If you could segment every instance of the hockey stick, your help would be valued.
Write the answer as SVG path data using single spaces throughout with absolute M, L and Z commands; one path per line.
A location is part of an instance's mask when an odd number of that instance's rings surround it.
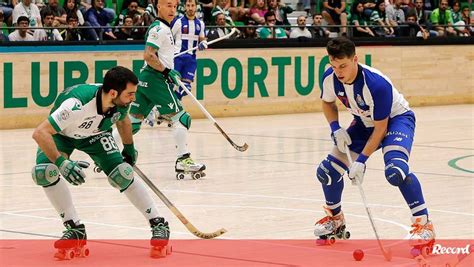
M 237 29 L 236 28 L 232 28 L 230 33 L 228 33 L 228 34 L 213 40 L 208 42 L 208 45 L 210 45 L 220 41 L 224 39 L 226 39 L 230 37 L 235 33 Z M 199 46 L 195 46 L 185 51 L 179 53 L 173 56 L 176 57 L 177 57 L 195 50 L 198 49 Z
M 375 234 L 380 250 L 381 250 L 386 261 L 391 261 L 392 256 L 389 248 L 387 249 L 384 248 L 382 243 L 380 240 L 374 221 L 371 212 L 367 203 L 366 197 L 363 189 L 361 184 L 360 183 L 357 178 L 355 178 L 356 182 L 358 188 L 364 205 L 370 222 L 373 230 Z M 353 161 L 350 152 L 349 148 L 346 144 L 346 155 L 349 162 L 349 165 L 352 165 Z
M 214 125 L 228 141 L 235 149 L 241 152 L 245 152 L 248 148 L 248 144 L 246 143 L 245 143 L 241 146 L 238 145 L 234 142 L 232 140 L 219 125 L 216 121 L 210 114 L 195 97 L 186 87 L 179 79 L 178 83 L 181 88 L 182 89 L 191 97 L 201 110 L 209 120 L 213 122 Z
M 205 233 L 200 231 L 185 218 L 184 216 L 171 202 L 147 177 L 136 165 L 132 168 L 150 188 L 164 203 L 171 211 L 184 225 L 191 233 L 197 237 L 205 239 L 211 239 L 219 236 L 227 232 L 227 230 L 223 228 L 211 233 Z

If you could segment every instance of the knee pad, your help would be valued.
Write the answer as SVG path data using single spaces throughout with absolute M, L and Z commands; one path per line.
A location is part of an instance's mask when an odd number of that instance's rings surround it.
M 49 186 L 56 183 L 59 179 L 60 172 L 57 166 L 51 163 L 46 163 L 42 164 L 39 164 L 33 167 L 32 172 L 32 176 L 33 180 L 37 185 L 44 186 Z
M 409 173 L 409 167 L 406 155 L 400 152 L 390 152 L 386 154 L 392 153 L 390 154 L 396 154 L 386 160 L 385 172 L 385 176 L 388 182 L 392 185 L 397 187 L 401 185 L 404 181 Z
M 179 123 L 189 130 L 191 125 L 191 117 L 186 111 L 182 110 L 172 117 L 171 120 L 174 123 L 172 124 Z
M 332 155 L 328 155 L 327 158 L 322 161 L 319 165 L 316 172 L 318 180 L 323 184 L 326 185 L 331 185 L 334 179 L 337 183 L 341 179 L 345 171 L 347 171 L 347 168 L 344 163 L 343 163 Z
M 125 162 L 120 164 L 115 168 L 112 171 L 108 176 L 108 180 L 109 182 L 113 187 L 118 189 L 122 192 L 128 188 L 133 181 L 133 169 L 131 165 Z

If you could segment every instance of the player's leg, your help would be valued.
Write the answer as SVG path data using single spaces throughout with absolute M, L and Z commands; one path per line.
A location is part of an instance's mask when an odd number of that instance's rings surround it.
M 155 247 L 157 243 L 166 245 L 169 238 L 169 227 L 164 218 L 159 216 L 158 210 L 156 205 L 141 179 L 135 179 L 133 169 L 131 165 L 123 161 L 123 158 L 119 150 L 111 133 L 107 131 L 99 136 L 88 138 L 77 148 L 90 155 L 93 160 L 104 172 L 107 176 L 110 184 L 126 196 L 129 200 L 143 215 L 149 223 L 152 229 L 152 238 L 151 245 Z
M 159 86 L 153 90 L 153 95 L 150 95 L 153 105 L 156 105 L 160 114 L 168 118 L 171 122 L 172 133 L 176 144 L 177 152 L 177 158 L 175 166 L 175 169 L 179 178 L 183 178 L 185 177 L 179 174 L 188 173 L 193 174 L 193 178 L 197 179 L 205 175 L 203 172 L 206 168 L 204 164 L 195 162 L 190 156 L 190 153 L 187 146 L 187 141 L 188 131 L 191 126 L 191 117 L 183 108 L 180 102 L 174 92 L 171 85 L 163 79 L 160 83 L 155 83 Z
M 410 171 L 408 162 L 414 137 L 415 125 L 414 113 L 410 112 L 405 114 L 397 116 L 391 119 L 388 127 L 387 134 L 382 143 L 385 165 L 385 175 L 388 182 L 392 185 L 398 187 L 402 194 L 411 211 L 413 227 L 411 240 L 413 245 L 420 244 L 420 245 L 427 244 L 434 240 L 435 236 L 433 226 L 428 216 L 428 210 L 423 195 L 421 185 L 416 175 Z
M 180 72 L 182 78 L 181 80 L 188 90 L 191 91 L 191 85 L 194 80 L 196 68 L 197 68 L 197 62 L 196 58 L 189 55 L 183 55 L 183 56 L 176 59 L 175 60 L 175 69 Z M 186 95 L 187 95 L 185 91 L 180 87 L 178 87 L 175 91 L 177 97 L 180 102 L 182 98 Z
M 149 115 L 154 106 L 153 99 L 150 98 L 150 96 L 153 92 L 153 91 L 157 90 L 161 81 L 156 73 L 147 70 L 143 70 L 139 76 L 139 81 L 138 88 L 136 94 L 136 99 L 131 104 L 129 115 L 132 125 L 132 131 L 134 135 L 141 129 L 141 125 L 145 117 Z M 114 136 L 118 137 L 118 134 L 114 134 Z M 121 139 L 115 139 L 118 141 Z
M 36 164 L 33 168 L 32 173 L 32 177 L 36 184 L 42 186 L 47 197 L 61 218 L 66 229 L 63 236 L 54 244 L 55 248 L 63 249 L 86 245 L 86 238 L 87 240 L 84 224 L 80 223 L 79 217 L 73 203 L 71 194 L 66 181 L 60 178 L 60 173 L 58 167 L 49 160 L 41 149 L 37 149 Z M 66 157 L 71 154 L 74 149 L 74 145 L 71 139 L 60 135 L 54 135 L 53 138 L 59 151 Z

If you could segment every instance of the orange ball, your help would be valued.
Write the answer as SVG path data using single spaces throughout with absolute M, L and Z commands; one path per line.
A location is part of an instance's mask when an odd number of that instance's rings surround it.
M 353 257 L 356 261 L 360 261 L 362 260 L 364 256 L 364 252 L 362 250 L 358 249 L 357 249 L 356 250 L 355 249 L 353 253 Z

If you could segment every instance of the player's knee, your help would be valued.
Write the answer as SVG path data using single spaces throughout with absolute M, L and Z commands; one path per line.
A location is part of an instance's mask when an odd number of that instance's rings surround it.
M 55 165 L 51 163 L 45 163 L 43 164 L 39 164 L 33 167 L 32 172 L 32 177 L 34 182 L 38 185 L 45 187 L 53 185 L 59 181 L 59 177 L 60 173 L 58 167 Z
M 122 192 L 128 188 L 133 181 L 133 169 L 131 165 L 125 162 L 118 165 L 112 171 L 108 176 L 108 180 L 111 185 L 115 188 L 119 189 Z
M 409 173 L 409 168 L 408 163 L 405 159 L 401 158 L 392 158 L 386 162 L 385 171 L 385 176 L 388 182 L 392 185 L 397 187 L 401 185 L 406 178 Z
M 338 182 L 343 175 L 347 168 L 344 163 L 339 160 L 333 156 L 328 154 L 327 158 L 322 161 L 319 165 L 316 172 L 317 178 L 323 185 L 330 185 L 334 182 L 332 181 Z
M 191 126 L 191 116 L 185 111 L 183 110 L 179 112 L 172 117 L 171 120 L 173 123 L 173 125 L 179 124 L 183 126 L 187 129 L 189 130 Z

